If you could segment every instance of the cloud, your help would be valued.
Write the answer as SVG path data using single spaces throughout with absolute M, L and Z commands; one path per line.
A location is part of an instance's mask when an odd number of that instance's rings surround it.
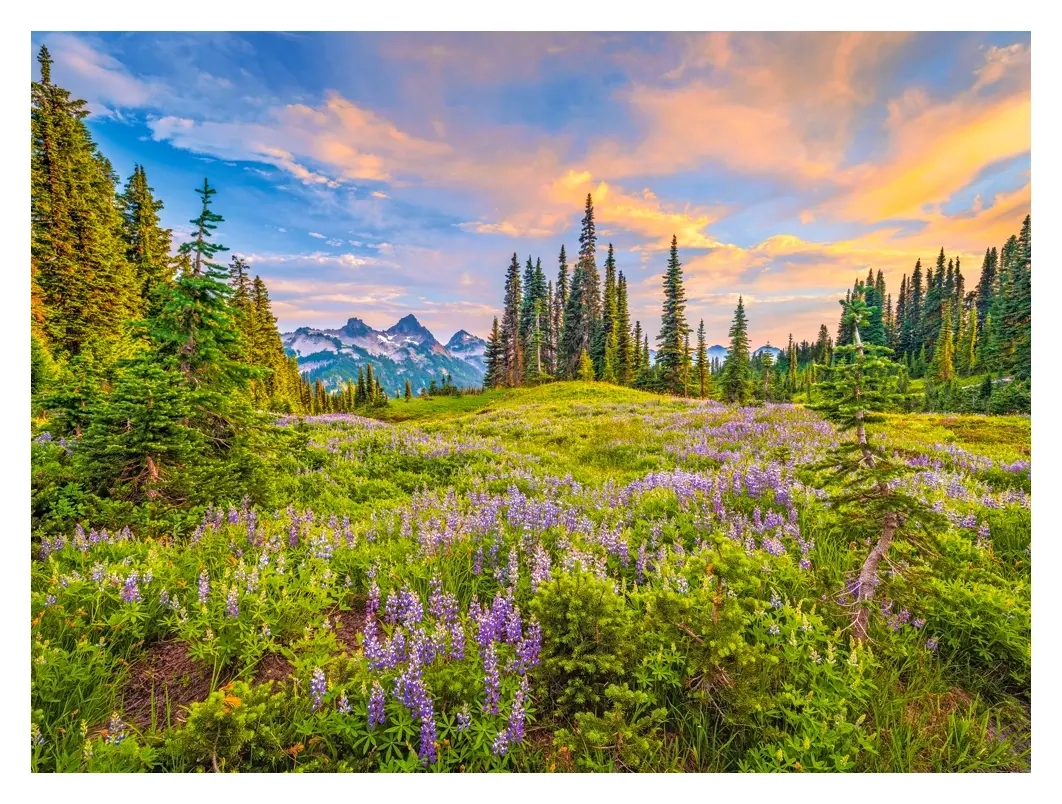
M 47 34 L 42 41 L 48 46 L 53 62 L 53 81 L 71 90 L 75 96 L 85 99 L 96 112 L 115 115 L 114 107 L 142 107 L 151 102 L 161 90 L 159 83 L 140 79 L 132 75 L 120 61 L 104 50 L 102 46 L 84 37 L 61 33 Z
M 316 232 L 308 232 L 308 236 L 320 239 L 326 239 L 326 235 Z
M 371 194 L 372 197 L 380 199 L 385 199 L 390 197 L 387 194 L 379 191 L 373 191 Z

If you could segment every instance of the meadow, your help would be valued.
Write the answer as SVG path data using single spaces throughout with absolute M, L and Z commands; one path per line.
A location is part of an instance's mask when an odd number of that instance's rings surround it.
M 351 414 L 278 417 L 271 432 L 283 449 L 258 504 L 230 499 L 165 520 L 138 510 L 69 512 L 67 527 L 37 520 L 32 557 L 32 769 L 39 771 L 1024 771 L 1029 769 L 1031 625 L 1030 418 L 895 413 L 872 425 L 871 437 L 907 468 L 893 483 L 939 515 L 935 527 L 902 530 L 884 566 L 867 643 L 851 638 L 851 582 L 876 536 L 871 523 L 838 508 L 816 462 L 841 438 L 833 426 L 800 405 L 729 406 L 594 383 L 566 382 L 473 395 L 392 402 L 371 419 Z M 73 447 L 38 426 L 33 442 L 34 494 L 54 501 Z

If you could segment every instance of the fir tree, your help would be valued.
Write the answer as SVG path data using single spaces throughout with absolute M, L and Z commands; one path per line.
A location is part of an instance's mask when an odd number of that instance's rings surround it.
M 161 228 L 159 215 L 164 203 L 154 198 L 152 189 L 148 185 L 144 168 L 137 164 L 119 200 L 123 221 L 123 234 L 127 247 L 126 256 L 133 272 L 139 281 L 144 308 L 150 313 L 156 310 L 156 303 L 152 300 L 157 286 L 173 283 L 174 267 L 171 252 L 172 230 Z
M 709 370 L 708 363 L 706 337 L 704 321 L 702 318 L 697 331 L 697 341 L 696 362 L 698 381 L 699 396 L 702 400 L 708 397 L 711 380 L 711 374 Z
M 721 372 L 720 388 L 727 402 L 744 404 L 750 397 L 751 371 L 747 325 L 743 303 L 743 298 L 739 296 L 739 301 L 729 333 L 730 339 L 729 350 Z
M 495 315 L 491 332 L 488 338 L 484 356 L 485 362 L 485 373 L 483 383 L 483 388 L 488 389 L 498 387 L 504 383 L 504 350 L 497 317 Z
M 682 277 L 681 264 L 678 257 L 677 238 L 673 235 L 668 265 L 663 282 L 664 299 L 662 308 L 661 327 L 657 339 L 659 346 L 656 360 L 662 389 L 667 393 L 684 395 L 689 391 L 683 381 L 687 363 L 687 351 L 684 346 L 684 340 L 689 331 L 685 315 L 686 300 Z
M 577 373 L 577 379 L 584 381 L 592 381 L 595 379 L 593 365 L 587 350 L 584 348 L 580 354 L 579 363 L 579 367 Z
M 501 331 L 503 378 L 502 382 L 509 387 L 517 387 L 522 383 L 523 373 L 523 359 L 522 336 L 520 329 L 520 312 L 522 301 L 522 292 L 517 255 L 514 253 L 506 275 L 504 309 Z
M 954 366 L 954 343 L 952 333 L 950 302 L 946 302 L 943 307 L 941 328 L 934 353 L 933 364 L 933 378 L 939 382 L 947 382 L 953 379 L 955 375 Z
M 976 304 L 979 325 L 982 331 L 985 327 L 985 320 L 989 313 L 996 289 L 998 255 L 995 248 L 986 250 L 980 276 L 976 290 Z
M 83 120 L 88 114 L 83 100 L 72 100 L 69 92 L 51 83 L 51 59 L 46 47 L 41 47 L 38 58 L 42 80 L 31 84 L 31 287 L 36 295 L 33 301 L 39 332 L 45 335 L 49 349 L 57 357 L 77 354 L 90 341 L 97 341 L 99 357 L 109 361 L 125 333 L 125 324 L 141 315 L 143 286 L 127 259 L 127 246 L 123 239 L 123 222 L 115 196 L 116 177 L 109 162 L 99 152 Z
M 642 331 L 640 321 L 636 321 L 633 335 L 631 365 L 631 381 L 635 380 L 639 377 L 643 367 L 642 360 L 642 350 L 641 346 L 642 340 Z
M 636 375 L 636 369 L 634 365 L 634 342 L 631 335 L 626 278 L 621 271 L 618 276 L 617 289 L 617 307 L 616 330 L 618 335 L 617 340 L 617 378 L 619 383 L 628 386 Z

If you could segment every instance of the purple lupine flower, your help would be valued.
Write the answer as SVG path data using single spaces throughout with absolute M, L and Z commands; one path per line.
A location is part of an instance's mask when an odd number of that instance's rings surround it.
M 352 709 L 346 694 L 344 690 L 339 699 L 337 705 L 337 710 L 343 714 L 351 714 Z
M 230 587 L 227 597 L 226 606 L 226 617 L 235 618 L 239 616 L 239 611 L 237 591 L 235 586 Z
M 525 700 L 528 689 L 528 681 L 527 676 L 522 676 L 516 692 L 514 698 L 508 721 L 507 736 L 510 744 L 523 742 L 524 730 L 526 713 L 524 708 Z
M 312 710 L 317 710 L 322 704 L 327 687 L 327 680 L 323 671 L 319 667 L 314 669 L 311 679 L 310 692 L 313 699 L 312 706 Z
M 919 630 L 925 626 L 926 620 L 923 618 L 917 618 L 911 622 L 914 628 Z
M 508 729 L 504 729 L 499 732 L 492 744 L 492 752 L 497 756 L 503 756 L 507 753 L 509 746 L 509 733 Z
M 115 745 L 120 744 L 126 737 L 126 726 L 117 713 L 112 713 L 111 717 L 106 730 L 107 734 L 106 742 Z
M 932 637 L 925 642 L 925 646 L 929 651 L 934 652 L 937 650 L 938 644 L 938 638 Z
M 478 576 L 482 574 L 483 560 L 483 551 L 482 546 L 478 546 L 474 554 L 473 569 L 473 573 Z
M 366 618 L 374 618 L 379 609 L 380 597 L 380 591 L 378 586 L 374 580 L 369 587 L 369 593 L 366 602 Z
M 800 569 L 805 571 L 811 569 L 812 564 L 810 560 L 805 557 L 800 560 L 799 565 Z
M 500 684 L 498 669 L 498 662 L 495 644 L 492 640 L 487 646 L 484 653 L 484 677 L 485 697 L 483 707 L 484 712 L 490 714 L 498 714 L 499 710 Z
M 532 618 L 529 623 L 527 634 L 519 643 L 516 650 L 516 671 L 521 674 L 525 674 L 527 670 L 534 667 L 538 664 L 541 647 L 542 633 L 537 619 Z
M 46 605 L 50 606 L 56 604 L 56 596 L 53 594 L 49 594 L 46 598 Z
M 782 601 L 777 593 L 778 592 L 772 592 L 770 603 L 771 607 L 776 609 L 782 607 Z
M 385 696 L 384 691 L 378 680 L 374 680 L 373 685 L 368 704 L 368 720 L 369 728 L 372 729 L 385 723 Z
M 462 732 L 470 726 L 471 720 L 471 716 L 467 704 L 462 707 L 462 709 L 456 715 L 457 724 L 459 732 Z
M 93 566 L 92 577 L 93 582 L 101 585 L 104 583 L 106 576 L 106 567 L 101 563 L 97 563 Z
M 426 698 L 426 706 L 422 709 L 421 720 L 420 740 L 418 751 L 419 758 L 426 764 L 432 764 L 437 760 L 436 737 L 436 726 L 431 698 Z
M 768 630 L 770 634 L 775 635 L 780 634 L 780 627 L 776 624 L 772 624 Z
M 205 604 L 208 599 L 210 591 L 209 574 L 204 570 L 201 573 L 198 580 L 198 599 L 200 604 Z
M 140 602 L 142 598 L 138 586 L 138 573 L 133 572 L 125 580 L 121 595 L 123 601 L 127 603 Z
M 514 588 L 518 585 L 519 577 L 519 555 L 516 547 L 512 547 L 509 552 L 507 571 L 507 584 L 510 588 Z

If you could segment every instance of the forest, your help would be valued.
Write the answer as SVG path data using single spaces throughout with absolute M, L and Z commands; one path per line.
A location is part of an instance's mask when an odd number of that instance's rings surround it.
M 433 392 L 388 399 L 370 370 L 339 392 L 306 381 L 281 343 L 265 282 L 216 239 L 224 194 L 204 179 L 190 238 L 177 244 L 142 166 L 123 183 L 89 135 L 86 104 L 51 82 L 51 56 L 42 46 L 31 99 L 31 299 L 30 768 L 35 772 L 1005 772 L 1029 770 L 1031 738 L 1031 421 L 1031 223 L 987 257 L 977 286 L 967 291 L 957 259 L 914 268 L 893 300 L 879 271 L 846 292 L 835 337 L 824 324 L 815 343 L 791 341 L 778 360 L 750 353 L 745 305 L 736 308 L 725 361 L 709 361 L 703 324 L 692 330 L 676 238 L 662 276 L 662 321 L 653 360 L 641 321 L 630 322 L 627 281 L 610 246 L 600 281 L 592 198 L 586 199 L 579 252 L 571 274 L 562 247 L 556 283 L 514 254 L 504 278 L 504 310 L 489 336 L 485 387 L 461 391 L 444 379 Z

